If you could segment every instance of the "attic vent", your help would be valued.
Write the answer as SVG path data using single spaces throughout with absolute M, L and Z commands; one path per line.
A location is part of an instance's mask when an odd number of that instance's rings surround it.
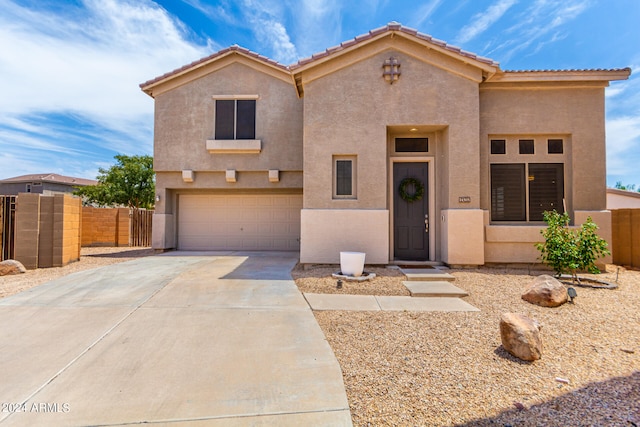
M 400 64 L 398 60 L 393 57 L 388 58 L 390 59 L 385 60 L 382 67 L 383 69 L 383 76 L 385 80 L 391 84 L 398 81 L 400 74 L 401 74 L 399 70 Z

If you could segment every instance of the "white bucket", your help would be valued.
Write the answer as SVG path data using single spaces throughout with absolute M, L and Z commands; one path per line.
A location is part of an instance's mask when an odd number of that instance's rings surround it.
M 363 272 L 365 263 L 365 253 L 359 252 L 340 252 L 340 263 L 341 271 L 342 275 L 357 277 L 361 276 Z

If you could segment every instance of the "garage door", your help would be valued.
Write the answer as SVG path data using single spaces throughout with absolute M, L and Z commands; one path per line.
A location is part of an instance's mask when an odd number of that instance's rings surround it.
M 178 211 L 178 248 L 182 250 L 300 250 L 300 211 L 302 207 L 302 195 L 262 194 L 260 195 L 180 195 Z

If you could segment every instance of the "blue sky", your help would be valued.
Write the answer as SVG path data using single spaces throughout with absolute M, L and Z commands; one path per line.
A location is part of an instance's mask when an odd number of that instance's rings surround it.
M 139 90 L 138 84 L 236 43 L 286 65 L 394 21 L 499 62 L 502 70 L 623 68 L 632 67 L 631 79 L 613 83 L 607 90 L 607 182 L 611 187 L 617 182 L 640 184 L 640 1 L 634 0 L 322 0 L 0 0 L 0 179 L 23 174 L 49 172 L 94 179 L 100 167 L 110 167 L 116 154 L 152 154 L 153 141 L 153 100 Z

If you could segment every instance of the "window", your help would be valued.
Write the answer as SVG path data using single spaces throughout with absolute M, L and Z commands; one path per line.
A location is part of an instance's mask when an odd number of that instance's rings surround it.
M 522 140 L 519 140 L 519 154 L 534 154 L 534 140 L 530 139 L 526 139 Z
M 491 154 L 506 154 L 506 140 L 502 139 L 500 140 L 491 140 Z
M 231 100 L 227 99 L 216 100 L 215 124 L 215 140 L 255 140 L 256 109 L 256 101 L 253 99 L 235 99 Z
M 571 175 L 570 153 L 571 143 L 571 136 L 541 135 L 504 135 L 496 134 L 489 137 L 490 146 L 489 161 L 490 221 L 495 222 L 543 222 L 543 212 L 555 210 L 560 213 L 565 212 L 565 174 Z M 570 205 L 570 199 L 566 202 Z
M 356 160 L 355 156 L 334 156 L 333 199 L 355 199 L 356 197 L 355 172 Z
M 511 164 L 492 164 L 490 169 L 491 177 L 491 221 L 543 221 L 543 212 L 555 210 L 560 213 L 564 212 L 563 200 L 564 196 L 564 165 L 560 163 L 515 163 Z M 528 213 L 526 207 L 526 201 L 528 197 Z M 528 180 L 528 192 L 525 184 Z
M 491 221 L 526 221 L 525 179 L 525 164 L 491 164 Z
M 548 154 L 563 154 L 563 140 L 561 139 L 548 139 Z
M 428 138 L 395 138 L 395 152 L 428 152 Z
M 564 192 L 564 179 L 563 164 L 528 164 L 529 174 L 528 173 L 529 186 L 529 221 L 543 221 L 543 212 L 555 210 L 560 213 L 564 212 L 563 202 Z

